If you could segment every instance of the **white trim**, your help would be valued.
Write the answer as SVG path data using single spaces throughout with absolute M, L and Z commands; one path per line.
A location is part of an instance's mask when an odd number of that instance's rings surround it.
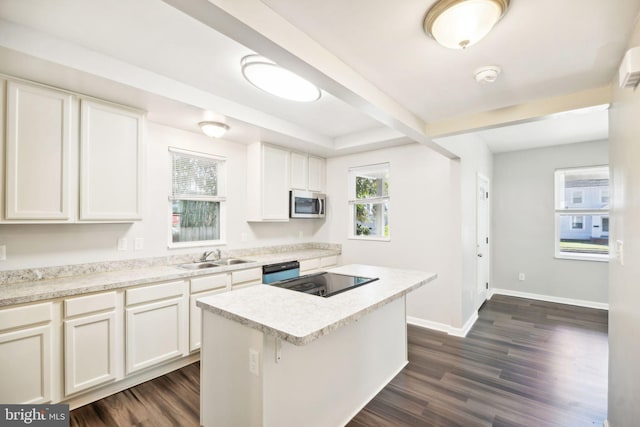
M 603 425 L 605 427 L 611 427 L 610 423 L 609 423 L 608 419 L 605 419 Z
M 609 310 L 609 304 L 591 301 L 545 295 L 501 289 L 491 288 L 489 290 L 488 299 L 491 299 L 494 294 L 503 295 L 537 300 L 556 303 L 565 304 L 589 308 L 605 310 Z
M 467 321 L 462 328 L 457 328 L 443 323 L 431 321 L 411 316 L 407 316 L 407 323 L 415 326 L 444 332 L 450 335 L 464 338 L 472 328 L 478 318 L 478 313 L 474 312 L 472 316 Z

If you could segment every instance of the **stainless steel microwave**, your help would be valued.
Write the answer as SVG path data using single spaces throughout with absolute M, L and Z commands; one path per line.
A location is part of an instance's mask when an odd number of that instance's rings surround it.
M 325 218 L 326 198 L 325 194 L 307 191 L 297 190 L 290 190 L 290 218 Z

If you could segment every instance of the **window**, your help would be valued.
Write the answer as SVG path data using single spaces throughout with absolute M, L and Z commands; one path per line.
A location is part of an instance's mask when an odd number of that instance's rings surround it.
M 555 170 L 555 211 L 556 223 L 555 256 L 559 258 L 606 261 L 608 257 L 609 211 L 609 172 L 607 166 L 590 167 Z
M 172 179 L 172 186 L 170 199 L 170 247 L 203 246 L 223 243 L 224 189 L 224 158 L 205 154 L 192 152 L 175 148 L 170 148 Z
M 573 191 L 572 199 L 572 203 L 575 204 L 582 204 L 583 202 L 583 191 Z
M 356 239 L 381 240 L 389 240 L 389 179 L 390 163 L 349 168 L 349 206 L 351 229 L 349 237 Z
M 583 228 L 584 221 L 584 217 L 582 216 L 572 216 L 571 219 L 571 228 L 575 230 L 582 230 Z

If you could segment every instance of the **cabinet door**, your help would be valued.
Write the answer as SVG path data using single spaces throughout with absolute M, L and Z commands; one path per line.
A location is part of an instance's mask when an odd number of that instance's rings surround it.
M 52 328 L 50 324 L 42 326 L 28 328 L 6 333 L 0 333 L 0 394 L 0 402 L 7 404 L 30 404 L 45 403 L 51 401 L 52 376 L 50 359 L 52 350 L 51 345 Z
M 201 309 L 196 304 L 197 299 L 213 295 L 227 291 L 226 287 L 212 291 L 199 293 L 190 296 L 190 328 L 189 335 L 190 337 L 189 350 L 194 351 L 199 349 L 201 345 L 201 329 L 202 327 L 201 322 L 202 316 Z
M 116 314 L 114 310 L 106 313 L 102 313 L 64 321 L 65 345 L 65 394 L 68 395 L 115 379 L 116 341 Z
M 308 156 L 308 190 L 310 191 L 323 192 L 325 187 L 325 169 L 326 171 L 325 159 L 320 158 L 312 156 Z
M 129 374 L 170 359 L 182 356 L 187 354 L 187 341 L 188 333 L 187 308 L 184 297 L 179 297 L 154 303 L 146 304 L 126 309 L 126 370 Z
M 94 221 L 109 220 L 124 221 L 141 219 L 141 195 L 143 156 L 142 125 L 143 116 L 138 112 L 111 105 L 83 99 L 81 103 L 80 176 L 80 220 L 90 220 Z
M 291 154 L 291 168 L 290 185 L 292 189 L 298 189 L 307 190 L 309 169 L 308 166 L 308 155 L 299 153 L 293 152 Z
M 6 166 L 5 217 L 9 220 L 53 220 L 62 221 L 70 219 L 69 202 L 71 125 L 72 96 L 66 93 L 45 88 L 9 81 L 7 85 Z
M 288 220 L 289 216 L 289 162 L 290 154 L 288 151 L 266 145 L 263 146 L 262 197 L 262 218 L 266 220 Z

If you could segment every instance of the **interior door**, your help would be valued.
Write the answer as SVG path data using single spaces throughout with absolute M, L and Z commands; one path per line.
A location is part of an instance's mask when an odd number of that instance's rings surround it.
M 477 176 L 477 292 L 476 307 L 479 308 L 486 299 L 488 292 L 490 273 L 489 226 L 489 179 L 479 174 Z

